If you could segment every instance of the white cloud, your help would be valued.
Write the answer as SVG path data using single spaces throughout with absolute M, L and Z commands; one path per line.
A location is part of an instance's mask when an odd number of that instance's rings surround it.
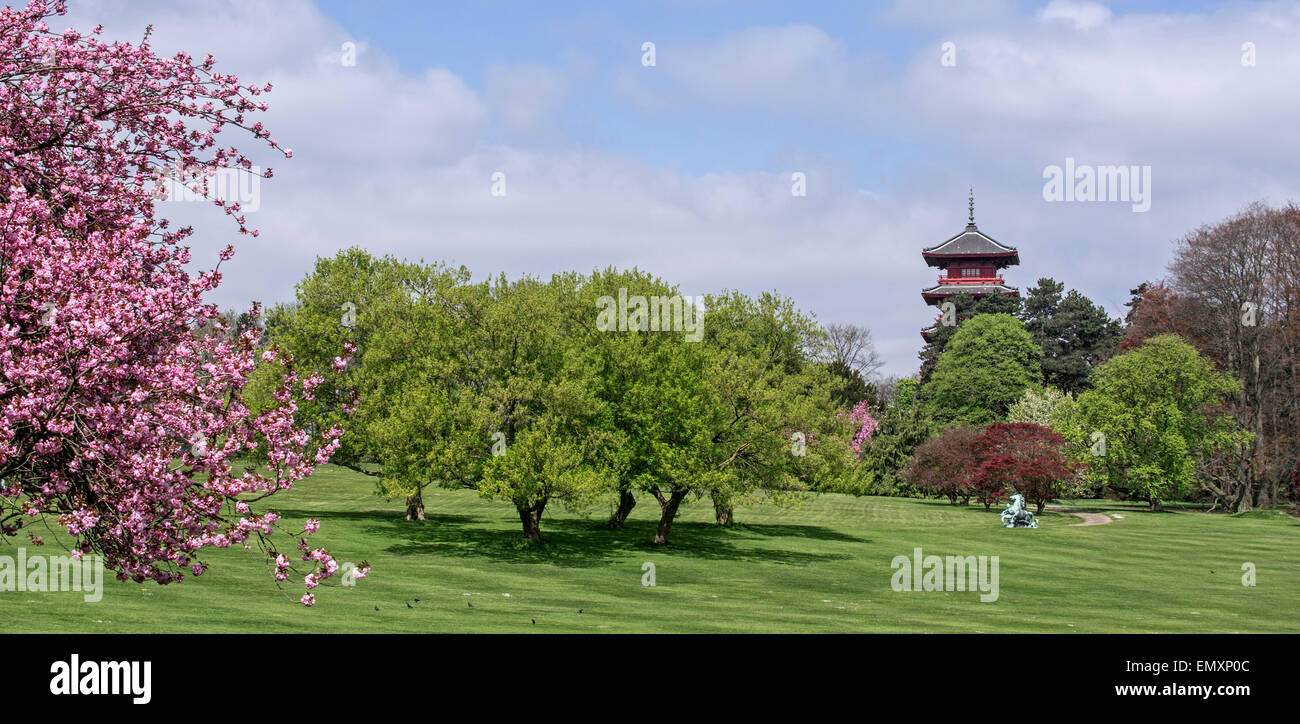
M 503 130 L 514 137 L 530 137 L 555 131 L 556 121 L 554 113 L 568 94 L 567 82 L 561 73 L 549 68 L 538 66 L 514 66 L 492 65 L 486 71 L 486 95 L 494 116 L 499 121 Z
M 1097 2 L 1077 2 L 1070 0 L 1053 0 L 1041 10 L 1039 15 L 1040 19 L 1046 22 L 1061 21 L 1071 23 L 1077 30 L 1088 30 L 1105 24 L 1111 17 L 1111 12 L 1109 8 Z
M 847 52 L 843 43 L 821 29 L 804 23 L 781 26 L 751 27 L 728 34 L 714 41 L 691 45 L 658 44 L 656 69 L 619 70 L 615 77 L 623 95 L 644 108 L 676 108 L 686 105 L 711 109 L 758 108 L 775 114 L 808 116 L 830 112 L 838 119 L 868 115 L 877 107 L 888 105 L 885 63 L 881 59 Z

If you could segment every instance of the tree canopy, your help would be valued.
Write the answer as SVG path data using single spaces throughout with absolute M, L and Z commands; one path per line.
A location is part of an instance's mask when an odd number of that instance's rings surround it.
M 968 294 L 956 294 L 944 300 L 953 303 L 956 323 L 952 325 L 938 324 L 929 339 L 918 354 L 921 361 L 920 382 L 928 381 L 939 358 L 956 332 L 965 321 L 978 315 L 991 314 L 1009 314 L 1015 316 L 1020 315 L 1022 308 L 1022 300 L 1017 296 L 998 294 L 976 298 Z
M 1021 322 L 1009 314 L 980 314 L 961 324 L 938 360 L 931 378 L 921 386 L 920 395 L 928 415 L 940 423 L 963 423 L 981 425 L 1003 419 L 1011 406 L 1029 386 L 1039 383 L 1041 379 L 1040 359 L 1041 351 Z
M 1226 412 L 1225 402 L 1238 390 L 1238 382 L 1215 370 L 1213 363 L 1176 335 L 1160 335 L 1146 340 L 1140 347 L 1112 358 L 1094 372 L 1094 387 L 1077 398 L 1082 427 L 1100 443 L 1090 465 L 1090 475 L 1111 487 L 1149 501 L 1153 509 L 1158 509 L 1161 502 L 1186 493 L 1193 483 L 1196 460 L 1224 448 L 1248 443 L 1250 436 Z
M 1077 394 L 1088 387 L 1091 370 L 1115 353 L 1123 333 L 1119 320 L 1111 319 L 1104 309 L 1074 290 L 1064 292 L 1064 284 L 1049 278 L 1043 278 L 1026 291 L 1021 318 L 1030 334 L 1042 350 L 1043 382 L 1065 392 Z

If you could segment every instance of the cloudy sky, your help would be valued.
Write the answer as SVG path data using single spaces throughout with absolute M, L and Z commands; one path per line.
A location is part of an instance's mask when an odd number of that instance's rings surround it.
M 873 328 L 889 374 L 916 371 L 920 329 L 935 317 L 918 292 L 935 281 L 919 250 L 957 233 L 966 222 L 968 186 L 975 186 L 977 224 L 993 237 L 1020 249 L 1022 263 L 1005 274 L 1019 288 L 1051 275 L 1119 314 L 1131 286 L 1162 275 L 1172 241 L 1259 198 L 1275 204 L 1299 198 L 1300 5 L 1293 3 L 998 1 L 864 3 L 730 2 L 429 2 L 388 0 L 221 2 L 214 0 L 73 0 L 68 25 L 84 30 L 103 22 L 108 37 L 135 40 L 153 23 L 157 53 L 215 54 L 219 69 L 253 83 L 273 82 L 267 125 L 295 158 L 277 161 L 250 219 L 262 236 L 237 240 L 226 218 L 204 205 L 168 202 L 166 216 L 196 224 L 195 256 L 210 268 L 220 247 L 234 239 L 238 250 L 215 301 L 224 306 L 287 300 L 315 258 L 355 244 L 377 253 L 465 264 L 478 276 L 637 266 L 681 285 L 683 293 L 778 290 L 824 321 L 855 322 Z M 1044 171 L 1069 159 L 1079 166 L 1125 165 L 1151 168 L 1150 210 L 1136 213 L 1132 202 L 1044 200 Z M 505 174 L 505 196 L 491 194 L 495 173 Z M 791 193 L 795 173 L 806 178 L 806 196 Z M 654 65 L 646 65 L 645 43 L 654 43 Z

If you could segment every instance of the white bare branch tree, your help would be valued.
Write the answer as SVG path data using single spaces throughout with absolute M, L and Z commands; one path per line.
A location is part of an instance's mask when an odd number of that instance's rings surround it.
M 883 361 L 874 346 L 871 330 L 863 326 L 851 324 L 831 323 L 825 329 L 831 356 L 830 362 L 837 362 L 849 369 L 857 372 L 867 381 L 872 380 L 883 365 Z

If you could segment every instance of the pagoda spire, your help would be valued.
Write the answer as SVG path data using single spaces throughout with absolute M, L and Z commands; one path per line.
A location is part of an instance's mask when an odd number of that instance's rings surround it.
M 969 210 L 968 221 L 968 226 L 975 227 L 974 216 L 974 207 L 973 186 L 970 187 L 968 206 Z

